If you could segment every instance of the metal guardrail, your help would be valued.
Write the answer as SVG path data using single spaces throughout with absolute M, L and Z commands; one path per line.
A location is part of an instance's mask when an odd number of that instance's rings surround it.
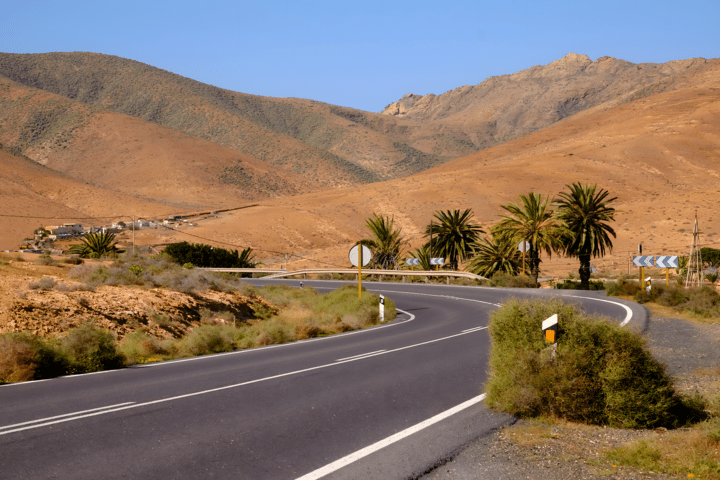
M 476 280 L 482 280 L 487 278 L 467 272 L 455 271 L 425 271 L 397 270 L 363 269 L 361 273 L 369 275 L 378 275 L 381 282 L 384 276 L 403 276 L 403 283 L 406 277 L 446 277 L 448 284 L 451 277 L 462 278 L 466 278 Z M 345 274 L 354 275 L 357 281 L 357 269 L 304 269 L 300 270 L 275 274 L 264 278 L 271 279 L 302 275 L 305 279 L 307 275 L 328 274 Z
M 293 271 L 288 271 L 284 269 L 240 268 L 199 268 L 206 271 L 233 273 L 271 273 L 271 275 L 265 276 L 266 279 L 275 279 L 296 276 L 301 276 L 307 279 L 307 275 L 330 274 L 345 274 L 354 275 L 356 281 L 358 272 L 356 269 L 305 269 Z M 487 280 L 487 278 L 467 272 L 446 270 L 430 271 L 396 270 L 363 269 L 361 273 L 369 275 L 378 275 L 381 282 L 384 276 L 402 276 L 405 283 L 405 277 L 446 277 L 448 285 L 451 277 L 460 278 L 465 278 L 473 280 Z

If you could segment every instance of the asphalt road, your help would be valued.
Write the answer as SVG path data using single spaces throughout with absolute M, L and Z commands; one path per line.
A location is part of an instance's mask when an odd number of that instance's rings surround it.
M 49 478 L 240 478 L 257 479 L 334 478 L 413 478 L 441 463 L 464 445 L 510 421 L 510 417 L 489 412 L 482 401 L 489 350 L 487 326 L 490 312 L 509 296 L 550 295 L 558 292 L 363 282 L 366 289 L 390 296 L 402 312 L 394 322 L 367 330 L 294 343 L 84 375 L 0 387 L 0 479 Z M 574 298 L 588 310 L 627 323 L 629 328 L 644 329 L 644 312 L 635 305 L 587 294 Z M 341 282 L 304 281 L 323 292 L 337 287 Z M 460 405 L 458 411 L 420 430 L 417 426 Z

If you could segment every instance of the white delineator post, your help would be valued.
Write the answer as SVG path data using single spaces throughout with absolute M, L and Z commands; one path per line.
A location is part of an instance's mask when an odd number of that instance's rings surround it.
M 385 318 L 384 313 L 385 315 L 385 298 L 383 295 L 379 295 L 380 299 L 379 306 L 379 317 L 380 323 L 383 323 Z

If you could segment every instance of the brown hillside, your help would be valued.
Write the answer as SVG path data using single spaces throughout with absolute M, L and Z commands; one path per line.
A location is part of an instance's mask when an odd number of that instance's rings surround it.
M 660 64 L 643 63 L 637 64 L 610 57 L 602 57 L 593 62 L 585 55 L 570 54 L 547 65 L 536 66 L 513 74 L 490 78 L 475 86 L 464 86 L 437 96 L 432 94 L 422 96 L 409 94 L 385 108 L 382 113 L 426 123 L 437 122 L 453 125 L 476 125 L 485 122 L 493 127 L 497 139 L 514 138 L 546 127 L 558 121 L 592 107 L 600 106 L 608 108 L 674 88 L 679 81 L 696 75 L 710 67 L 706 59 L 691 59 Z
M 128 220 L 124 215 L 142 212 L 143 215 L 153 216 L 171 213 L 176 209 L 169 206 L 150 202 L 127 195 L 72 180 L 61 174 L 39 165 L 28 159 L 0 150 L 0 200 L 3 206 L 3 214 L 13 217 L 0 217 L 0 250 L 16 249 L 24 237 L 32 237 L 33 230 L 41 226 L 78 222 L 89 225 L 101 225 L 112 220 L 121 219 Z
M 0 143 L 13 146 L 35 161 L 78 180 L 120 192 L 184 209 L 229 207 L 270 196 L 290 195 L 319 189 L 319 185 L 302 177 L 217 144 L 129 116 L 82 104 L 48 92 L 20 85 L 0 76 L 0 116 L 5 119 L 0 126 Z
M 499 206 L 516 200 L 518 194 L 536 191 L 554 195 L 571 182 L 596 183 L 619 198 L 614 255 L 607 258 L 600 266 L 625 270 L 630 255 L 642 241 L 645 254 L 683 254 L 688 250 L 694 213 L 697 208 L 705 242 L 720 247 L 718 226 L 720 163 L 720 67 L 715 63 L 677 90 L 658 94 L 604 111 L 590 111 L 572 117 L 544 130 L 407 178 L 356 188 L 317 193 L 266 202 L 260 207 L 232 213 L 202 225 L 196 232 L 238 245 L 251 245 L 270 257 L 273 251 L 290 252 L 332 264 L 347 266 L 346 252 L 352 242 L 369 234 L 363 226 L 365 219 L 375 212 L 393 216 L 416 247 L 422 240 L 421 232 L 435 210 L 471 207 L 485 228 L 497 221 Z M 576 262 L 562 258 L 554 267 L 546 263 L 543 268 L 576 269 Z M 296 261 L 295 265 L 316 265 L 316 261 Z
M 535 67 L 510 75 L 492 78 L 476 86 L 466 86 L 441 95 L 411 96 L 385 110 L 399 115 L 383 115 L 329 105 L 309 100 L 260 97 L 217 88 L 134 61 L 101 54 L 75 52 L 38 54 L 0 54 L 0 74 L 24 85 L 42 89 L 96 108 L 100 107 L 135 117 L 204 139 L 297 173 L 315 183 L 336 187 L 407 176 L 542 128 L 585 109 L 601 106 L 606 108 L 674 87 L 679 79 L 707 69 L 707 61 L 700 59 L 662 64 L 635 64 L 607 57 L 592 62 L 585 56 L 572 54 L 548 65 Z M 45 118 L 50 125 L 57 123 L 51 118 Z

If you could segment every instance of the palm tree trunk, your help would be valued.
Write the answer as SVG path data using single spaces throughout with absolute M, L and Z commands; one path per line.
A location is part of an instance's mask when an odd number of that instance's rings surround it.
M 530 259 L 531 275 L 534 280 L 536 285 L 538 283 L 539 271 L 539 253 L 537 249 L 531 244 L 529 252 L 530 254 Z
M 579 257 L 580 263 L 579 274 L 581 282 L 580 289 L 585 290 L 589 290 L 589 281 L 591 273 L 590 267 L 591 261 L 591 254 L 580 254 Z

